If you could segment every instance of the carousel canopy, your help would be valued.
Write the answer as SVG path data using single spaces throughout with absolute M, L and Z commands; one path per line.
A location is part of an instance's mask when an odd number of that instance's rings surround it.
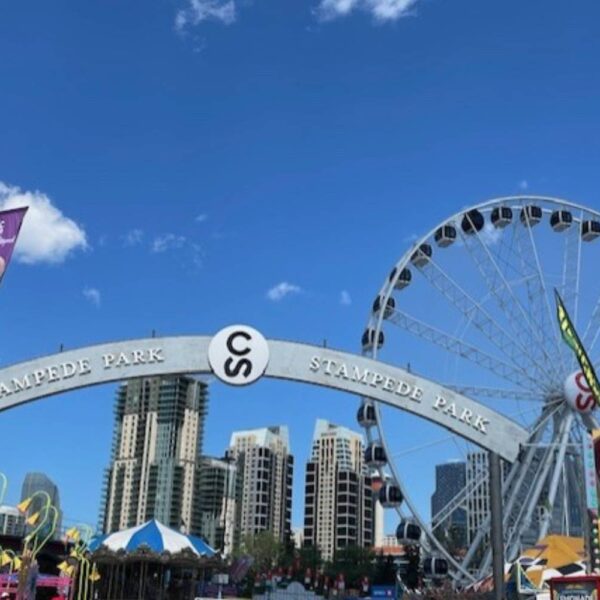
M 203 557 L 210 557 L 216 554 L 215 550 L 198 537 L 183 534 L 162 524 L 155 519 L 141 525 L 107 535 L 95 537 L 90 543 L 89 550 L 94 551 L 104 547 L 113 552 L 124 551 L 128 553 L 136 551 L 141 548 L 146 548 L 158 554 L 165 552 L 173 554 L 188 551 Z

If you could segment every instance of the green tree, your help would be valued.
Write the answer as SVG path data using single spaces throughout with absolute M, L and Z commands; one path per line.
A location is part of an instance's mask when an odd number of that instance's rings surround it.
M 402 579 L 406 586 L 411 590 L 418 589 L 420 582 L 420 550 L 418 546 L 414 545 L 410 545 L 405 547 L 405 555 L 406 565 L 402 575 Z
M 293 539 L 291 539 L 282 544 L 282 551 L 279 559 L 278 566 L 282 567 L 287 573 L 288 568 L 293 567 L 297 561 L 297 551 L 295 547 Z
M 374 554 L 370 549 L 359 546 L 348 546 L 337 551 L 333 560 L 326 568 L 326 572 L 330 577 L 337 578 L 339 574 L 343 574 L 345 582 L 347 588 L 353 587 L 358 589 L 364 576 L 368 577 L 372 582 L 375 571 Z
M 378 556 L 376 560 L 374 576 L 372 583 L 378 585 L 394 585 L 396 581 L 396 576 L 397 568 L 393 556 Z
M 321 553 L 318 547 L 314 546 L 302 547 L 297 552 L 297 559 L 298 569 L 303 576 L 307 569 L 311 569 L 314 574 L 323 564 Z
M 244 535 L 236 554 L 237 556 L 248 555 L 254 559 L 252 570 L 256 573 L 264 572 L 272 569 L 279 565 L 281 559 L 284 554 L 284 545 L 269 531 L 263 531 L 253 535 Z

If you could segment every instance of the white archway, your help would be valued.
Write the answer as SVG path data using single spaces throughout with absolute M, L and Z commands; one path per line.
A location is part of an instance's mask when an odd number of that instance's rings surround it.
M 312 384 L 370 398 L 409 412 L 433 422 L 511 462 L 517 458 L 521 445 L 527 441 L 527 431 L 508 418 L 475 401 L 426 379 L 410 373 L 403 369 L 358 355 L 301 343 L 276 340 L 264 340 L 268 346 L 266 369 L 251 379 L 261 376 Z M 183 336 L 136 339 L 90 346 L 37 358 L 0 369 L 0 412 L 42 398 L 85 387 L 133 378 L 175 374 L 215 374 L 209 363 L 208 351 L 212 338 L 208 336 Z M 243 354 L 237 353 L 232 358 L 251 357 L 253 348 L 244 349 Z M 224 348 L 221 354 L 226 361 L 228 350 Z

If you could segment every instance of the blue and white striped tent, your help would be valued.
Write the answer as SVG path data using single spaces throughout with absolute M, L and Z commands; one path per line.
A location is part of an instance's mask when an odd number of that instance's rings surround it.
M 89 544 L 89 550 L 95 551 L 103 547 L 113 552 L 125 551 L 131 553 L 141 549 L 146 549 L 158 554 L 165 552 L 172 554 L 188 551 L 200 557 L 213 557 L 217 552 L 198 537 L 183 534 L 162 524 L 155 519 L 141 525 L 107 535 L 95 537 Z

